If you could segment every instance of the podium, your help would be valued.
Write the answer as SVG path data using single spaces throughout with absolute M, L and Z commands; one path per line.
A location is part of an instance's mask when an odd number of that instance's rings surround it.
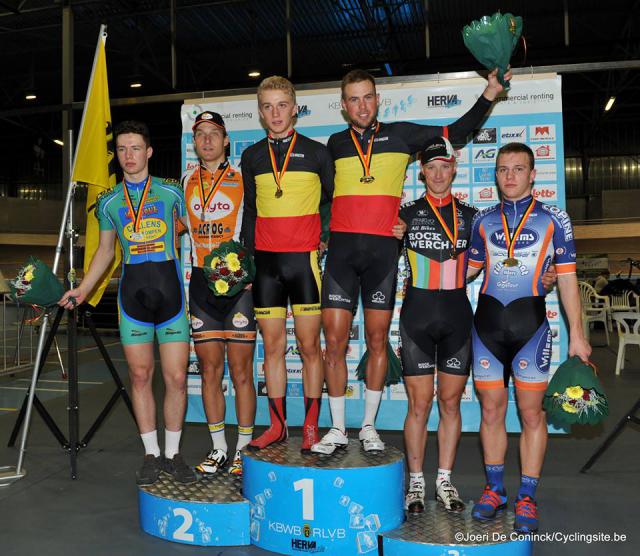
M 196 483 L 185 485 L 175 482 L 172 477 L 163 473 L 154 485 L 138 487 L 140 526 L 148 534 L 175 542 L 203 546 L 232 546 L 249 544 L 250 505 L 241 495 L 241 481 L 224 473 L 201 479 Z
M 243 494 L 251 504 L 250 536 L 252 545 L 283 554 L 317 553 L 330 554 L 378 554 L 378 533 L 395 529 L 404 521 L 403 497 L 404 473 L 404 456 L 398 449 L 390 448 L 381 453 L 366 453 L 353 439 L 345 450 L 338 450 L 330 456 L 300 453 L 301 439 L 295 438 L 259 451 L 243 453 L 244 476 Z
M 382 533 L 382 555 L 391 556 L 530 556 L 532 552 L 532 541 L 525 536 L 513 532 L 513 512 L 504 512 L 491 521 L 482 522 L 474 520 L 471 516 L 472 502 L 468 503 L 464 512 L 458 513 L 448 512 L 434 500 L 425 503 L 425 511 L 420 514 L 409 514 L 406 521 L 397 529 Z

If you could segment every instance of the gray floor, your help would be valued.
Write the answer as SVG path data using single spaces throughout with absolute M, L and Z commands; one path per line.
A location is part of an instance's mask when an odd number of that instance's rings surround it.
M 253 547 L 199 548 L 164 542 L 141 532 L 138 525 L 136 489 L 132 476 L 140 463 L 141 448 L 134 423 L 122 403 L 118 404 L 87 449 L 80 453 L 78 481 L 69 480 L 68 455 L 62 450 L 36 414 L 26 457 L 27 477 L 8 487 L 0 488 L 0 554 L 6 556 L 35 554 L 44 551 L 50 556 L 92 554 L 96 555 L 235 554 L 269 554 Z M 576 541 L 564 544 L 558 540 L 536 543 L 535 555 L 639 554 L 640 546 L 636 508 L 640 494 L 637 475 L 640 468 L 640 428 L 630 424 L 588 474 L 577 472 L 622 416 L 630 409 L 640 395 L 640 352 L 630 347 L 626 370 L 618 377 L 614 376 L 615 344 L 608 348 L 596 348 L 593 359 L 598 365 L 610 399 L 611 415 L 603 427 L 578 429 L 566 436 L 550 438 L 543 476 L 538 492 L 543 531 L 586 534 L 612 533 L 625 534 L 628 541 L 615 543 Z M 96 350 L 86 340 L 80 356 L 81 406 L 81 434 L 86 430 L 111 394 L 113 387 Z M 6 443 L 16 417 L 15 409 L 22 401 L 27 375 L 0 378 L 0 465 L 15 465 L 17 450 L 7 448 Z M 479 496 L 484 480 L 477 434 L 465 434 L 461 441 L 453 480 L 466 500 Z M 41 382 L 39 394 L 54 417 L 65 428 L 66 399 L 64 382 Z M 195 462 L 208 447 L 207 433 L 202 425 L 186 425 L 182 449 L 188 461 Z M 511 437 L 507 460 L 507 489 L 511 494 L 517 491 L 517 440 Z M 105 337 L 114 360 L 124 376 L 125 365 L 120 347 L 113 337 Z M 436 468 L 435 449 L 429 444 L 424 471 L 432 479 Z M 61 381 L 59 369 L 51 363 L 42 379 L 49 381 Z M 386 432 L 383 438 L 394 445 L 402 448 L 402 435 L 397 432 Z M 601 339 L 597 332 L 593 342 Z

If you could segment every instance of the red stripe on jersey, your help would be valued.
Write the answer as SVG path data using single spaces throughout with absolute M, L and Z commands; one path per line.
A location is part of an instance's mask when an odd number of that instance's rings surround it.
M 255 250 L 278 252 L 302 252 L 313 251 L 317 249 L 320 241 L 320 215 L 316 213 L 311 215 L 280 217 L 256 217 Z
M 392 227 L 397 224 L 400 198 L 395 196 L 379 195 L 364 196 L 347 195 L 334 197 L 332 207 L 330 230 L 340 232 L 364 233 L 385 236 L 392 236 Z

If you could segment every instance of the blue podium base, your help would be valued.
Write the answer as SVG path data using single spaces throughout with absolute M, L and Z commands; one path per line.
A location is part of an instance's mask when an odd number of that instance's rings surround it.
M 403 503 L 404 455 L 395 448 L 389 448 L 383 453 L 365 453 L 357 442 L 352 441 L 346 450 L 339 450 L 331 456 L 300 453 L 301 439 L 296 438 L 260 451 L 243 453 L 244 478 L 243 494 L 251 503 L 250 543 L 262 548 L 284 554 L 316 553 L 333 554 L 378 554 L 378 533 L 398 527 L 404 519 Z
M 468 504 L 466 510 L 460 513 L 448 512 L 433 500 L 425 504 L 425 511 L 420 514 L 408 514 L 406 521 L 398 528 L 381 534 L 384 556 L 411 556 L 415 555 L 428 556 L 525 556 L 532 555 L 532 542 L 525 537 L 517 534 L 513 530 L 513 521 L 514 517 L 512 512 L 504 512 L 493 521 L 481 522 L 474 520 L 471 516 L 472 504 Z
M 139 487 L 138 491 L 140 524 L 142 529 L 148 534 L 175 542 L 203 546 L 233 546 L 249 544 L 250 505 L 241 495 L 241 481 L 223 473 L 209 478 L 204 478 L 191 485 L 185 485 L 175 482 L 172 477 L 162 474 L 160 478 L 154 485 Z

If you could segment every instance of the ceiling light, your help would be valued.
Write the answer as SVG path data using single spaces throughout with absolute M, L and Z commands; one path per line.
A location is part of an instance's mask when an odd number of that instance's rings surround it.
M 605 107 L 604 110 L 605 112 L 610 110 L 615 102 L 616 98 L 615 96 L 611 96 L 607 102 Z
M 138 81 L 135 81 L 129 84 L 130 88 L 140 88 L 142 87 L 142 83 Z
M 62 140 L 58 139 L 54 139 L 53 142 L 58 145 L 60 146 L 64 146 L 64 142 Z
M 255 78 L 260 77 L 261 73 L 259 70 L 252 70 L 248 72 L 248 76 L 252 78 Z
M 37 95 L 33 93 L 29 93 L 25 95 L 25 99 L 28 100 L 35 100 L 37 97 Z

